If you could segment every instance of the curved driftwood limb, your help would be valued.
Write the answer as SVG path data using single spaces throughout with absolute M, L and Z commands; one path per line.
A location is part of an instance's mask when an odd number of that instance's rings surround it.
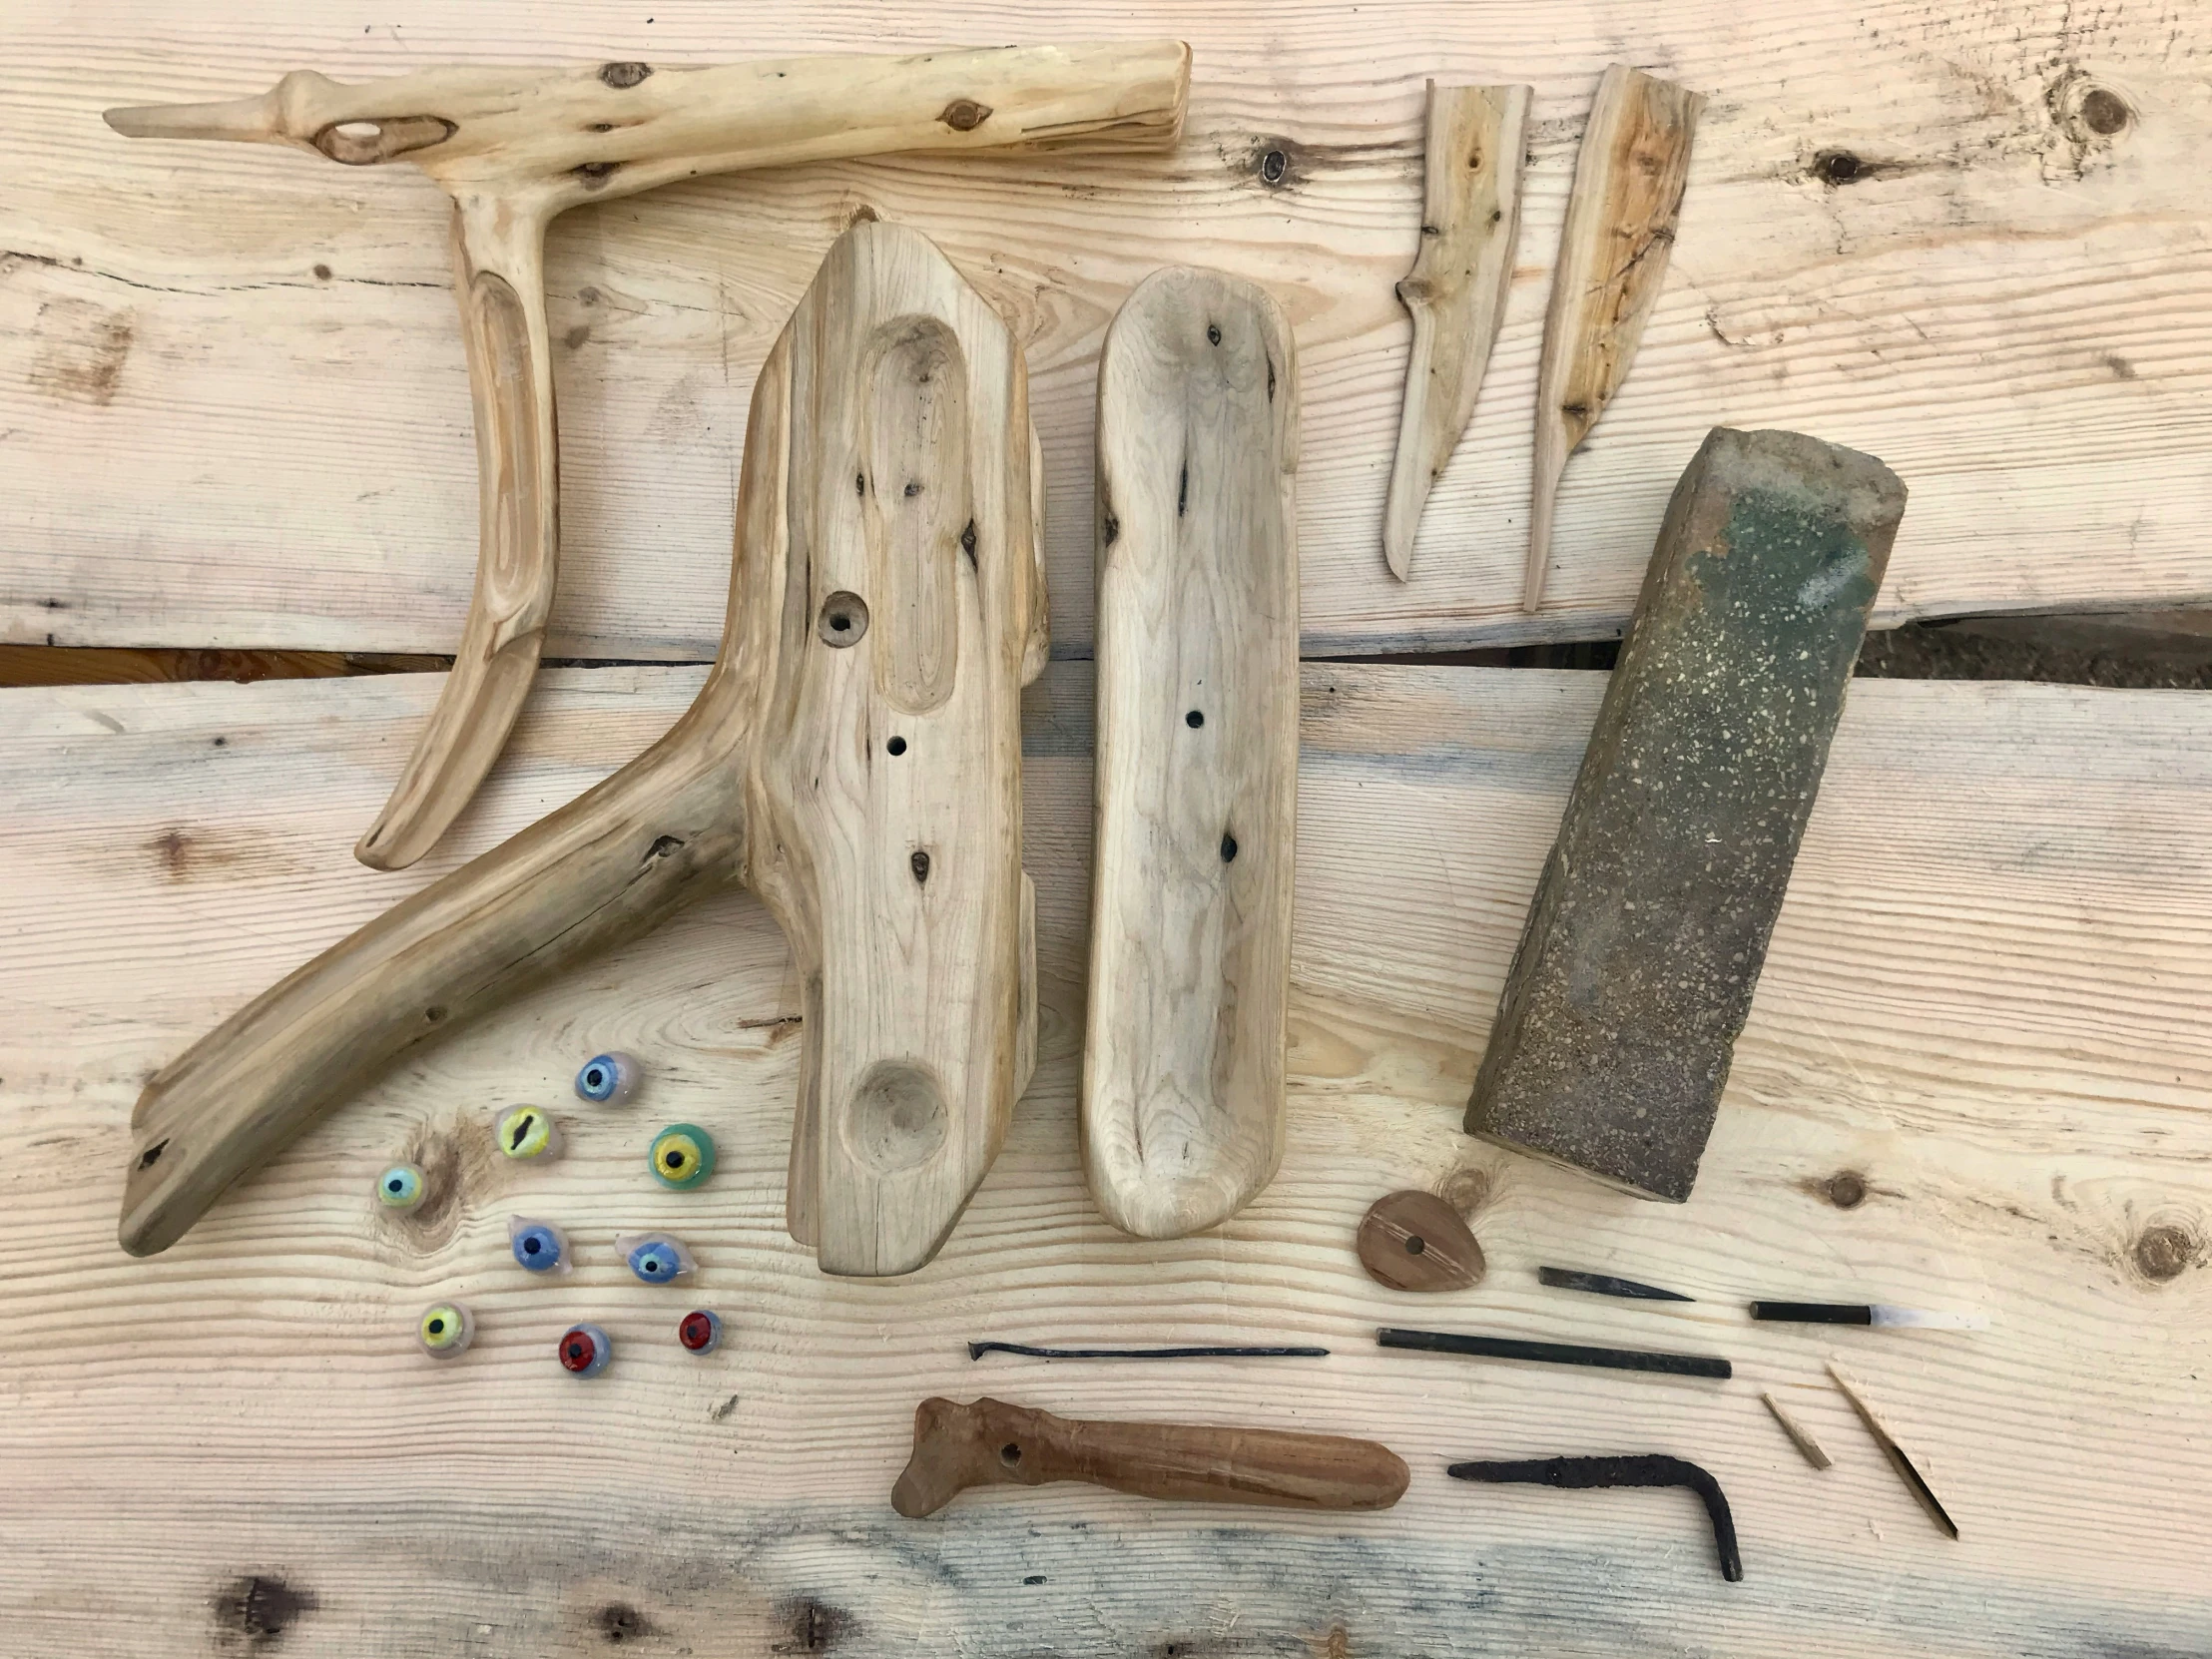
M 1300 405 L 1292 330 L 1280 307 L 1260 288 L 1216 273 L 1175 268 L 1140 283 L 1110 326 L 1101 358 L 1098 423 L 1097 821 L 1088 1008 L 1081 1119 L 1088 1184 L 1103 1215 L 1121 1230 L 1148 1237 L 1180 1237 L 1233 1216 L 1271 1180 L 1282 1156 L 1297 782 L 1299 581 L 1295 501 Z
M 1602 77 L 1579 153 L 1547 314 L 1538 383 L 1530 529 L 1522 609 L 1532 614 L 1539 608 L 1548 561 L 1555 499 L 1568 456 L 1583 441 L 1625 379 L 1663 280 L 1687 180 L 1693 133 L 1706 99 L 1682 87 L 1615 64 Z
M 932 1396 L 917 1407 L 912 1455 L 893 1488 L 892 1507 L 909 1519 L 932 1515 L 969 1487 L 991 1483 L 1030 1485 L 1073 1479 L 1152 1498 L 1333 1510 L 1375 1510 L 1392 1506 L 1408 1484 L 1409 1471 L 1402 1459 L 1378 1442 L 1340 1436 L 1249 1427 L 1077 1420 L 985 1397 L 968 1404 Z
M 1383 543 L 1387 568 L 1401 581 L 1407 578 L 1422 508 L 1471 417 L 1505 305 L 1519 226 L 1521 169 L 1532 88 L 1523 85 L 1445 87 L 1427 83 L 1424 197 L 1418 254 L 1410 273 L 1394 289 L 1412 319 L 1412 336 L 1398 438 L 1385 511 Z
M 1019 672 L 1035 636 L 1030 426 L 1023 363 L 1003 322 L 916 232 L 871 222 L 842 236 L 763 366 L 752 404 L 740 491 L 731 605 L 720 658 L 693 709 L 655 747 L 577 801 L 389 911 L 265 993 L 154 1078 L 139 1101 L 120 1238 L 137 1255 L 172 1244 L 230 1184 L 416 1045 L 461 1025 L 571 962 L 641 933 L 700 891 L 750 881 L 789 934 L 807 986 L 798 1139 L 827 1272 L 910 1272 L 936 1251 L 996 1153 L 1034 1041 L 1033 899 L 1020 865 Z
M 111 109 L 106 121 L 128 137 L 283 143 L 353 167 L 404 159 L 437 181 L 456 201 L 456 268 L 478 428 L 482 500 L 478 574 L 452 678 L 386 806 L 355 850 L 371 867 L 398 868 L 421 856 L 463 809 L 501 749 L 533 676 L 555 589 L 558 541 L 557 448 L 540 269 L 545 224 L 565 209 L 712 173 L 894 152 L 1056 147 L 1162 149 L 1177 141 L 1187 97 L 1189 50 L 1177 41 L 1151 41 L 883 56 L 830 56 L 693 68 L 619 62 L 560 70 L 443 67 L 356 86 L 293 71 L 267 94 L 234 102 Z

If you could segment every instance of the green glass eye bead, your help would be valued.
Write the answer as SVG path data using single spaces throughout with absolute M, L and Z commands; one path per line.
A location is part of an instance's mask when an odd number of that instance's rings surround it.
M 420 1317 L 417 1330 L 418 1342 L 425 1352 L 435 1359 L 451 1359 L 466 1350 L 473 1339 L 473 1317 L 465 1306 L 453 1303 L 445 1303 L 431 1306 Z
M 377 1197 L 382 1206 L 392 1211 L 407 1211 L 416 1208 L 424 1198 L 424 1179 L 422 1170 L 413 1163 L 399 1163 L 385 1170 L 379 1177 L 376 1184 Z
M 500 1150 L 508 1159 L 525 1160 L 558 1156 L 561 1133 L 550 1115 L 535 1107 L 523 1106 L 509 1111 L 499 1120 L 496 1136 Z
M 666 1188 L 687 1190 L 701 1185 L 711 1177 L 715 1167 L 715 1144 L 708 1132 L 694 1124 L 680 1123 L 665 1127 L 653 1141 L 650 1157 L 653 1174 Z

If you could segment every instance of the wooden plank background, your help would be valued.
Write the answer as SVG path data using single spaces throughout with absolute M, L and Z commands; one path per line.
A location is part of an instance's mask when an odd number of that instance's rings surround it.
M 394 0 L 373 10 L 288 0 L 11 0 L 0 61 L 0 145 L 18 159 L 0 196 L 0 639 L 28 642 L 446 652 L 458 641 L 475 547 L 474 463 L 440 193 L 405 167 L 349 171 L 287 150 L 124 141 L 98 120 L 106 105 L 254 93 L 293 66 L 361 79 L 443 62 L 669 60 L 1051 38 L 1180 34 L 1196 51 L 1187 138 L 1170 158 L 887 159 L 700 181 L 566 216 L 552 232 L 548 273 L 563 442 L 565 561 L 551 655 L 704 660 L 720 630 L 733 484 L 753 372 L 834 233 L 860 204 L 925 230 L 1010 317 L 1028 347 L 1052 499 L 1049 541 L 1056 649 L 1084 657 L 1090 640 L 1091 412 L 1101 330 L 1135 280 L 1167 262 L 1213 264 L 1269 285 L 1293 316 L 1304 366 L 1304 621 L 1309 655 L 1606 636 L 1626 616 L 1670 485 L 1711 423 L 1792 426 L 1883 455 L 1914 489 L 1880 620 L 1980 610 L 2073 610 L 2212 602 L 2200 528 L 2212 515 L 2212 232 L 2202 162 L 2212 143 L 2212 10 L 2169 0 L 1868 0 L 1850 7 L 1592 0 L 1341 4 L 1086 0 L 1045 11 L 984 1 L 724 5 L 688 0 Z M 1598 73 L 1621 58 L 1711 94 L 1666 287 L 1629 383 L 1567 475 L 1546 612 L 1518 614 L 1535 356 L 1573 155 Z M 1526 207 L 1509 310 L 1473 427 L 1430 502 L 1412 586 L 1385 576 L 1378 542 L 1409 326 L 1390 291 L 1414 251 L 1423 77 L 1532 82 L 1536 86 Z M 2081 100 L 2101 88 L 2128 114 L 2117 133 L 2092 131 Z M 1281 189 L 1257 174 L 1271 147 L 1291 158 Z M 1824 156 L 1857 158 L 1851 182 L 1831 183 Z
M 1128 1241 L 1100 1223 L 1083 1189 L 1073 1126 L 1090 826 L 1087 665 L 1057 664 L 1030 696 L 1027 859 L 1038 886 L 1044 1058 L 997 1166 L 936 1263 L 899 1283 L 827 1280 L 780 1229 L 798 1000 L 774 925 L 748 896 L 714 902 L 427 1053 L 316 1128 L 162 1258 L 132 1262 L 112 1242 L 131 1101 L 148 1072 L 298 960 L 606 774 L 664 730 L 701 682 L 689 667 L 552 672 L 491 784 L 445 846 L 401 875 L 365 871 L 347 850 L 436 691 L 434 677 L 0 692 L 0 1648 L 23 1653 L 551 1654 L 634 1641 L 644 1652 L 1036 1655 L 1706 1654 L 2151 1656 L 2212 1649 L 2212 1446 L 2202 1414 L 2212 1360 L 2212 1162 L 2205 1153 L 2212 1055 L 2212 706 L 2201 694 L 1864 681 L 1855 687 L 1696 1196 L 1686 1209 L 1645 1204 L 1458 1135 L 1459 1112 L 1528 896 L 1597 706 L 1599 675 L 1308 665 L 1289 1156 L 1269 1193 L 1217 1233 L 1173 1244 Z M 1379 1436 L 1415 1470 L 1396 1510 L 1358 1518 L 1154 1504 L 1074 1486 L 974 1493 L 926 1523 L 888 1510 L 916 1398 L 937 1389 L 1096 1415 L 1241 1420 Z M 1745 1583 L 1721 1582 L 1702 1515 L 1686 1494 L 1473 1489 L 1442 1477 L 1450 1457 L 1646 1450 L 1692 1456 L 1724 1481 L 1744 1536 Z M 1473 1195 L 1490 1278 L 1442 1300 L 1382 1292 L 1358 1269 L 1352 1230 L 1373 1197 L 1406 1183 Z M 1379 1353 L 1378 1322 L 1727 1354 L 1736 1380 L 1711 1383 Z M 616 1043 L 646 1057 L 650 1092 L 631 1108 L 570 1111 L 574 1151 L 550 1169 L 517 1171 L 489 1157 L 483 1123 L 502 1101 L 566 1102 L 573 1064 Z M 965 1360 L 969 1338 L 1323 1342 L 1326 1363 L 1138 1369 Z M 1985 1335 L 1829 1332 L 1747 1324 L 1749 1296 L 1871 1298 L 1990 1313 Z M 1819 1372 L 1840 1351 L 1927 1456 L 1964 1537 L 1936 1534 Z M 723 1168 L 700 1194 L 663 1193 L 641 1167 L 651 1129 L 679 1117 L 713 1128 Z M 703 1261 L 697 1295 L 631 1283 L 608 1240 L 636 1225 L 674 1225 Z M 376 1212 L 372 1176 L 406 1150 L 452 1168 L 458 1197 L 401 1220 Z M 583 1257 L 573 1280 L 528 1284 L 505 1256 L 514 1211 L 561 1221 Z M 1643 1307 L 1541 1290 L 1541 1263 L 1614 1271 L 1681 1288 L 1695 1306 Z M 476 1349 L 448 1367 L 414 1351 L 413 1314 L 448 1294 L 477 1308 Z M 551 1343 L 578 1316 L 606 1324 L 619 1358 L 589 1384 L 558 1372 Z M 1757 1403 L 1762 1386 L 1783 1393 L 1838 1458 L 1811 1472 Z M 727 1351 L 701 1363 L 675 1347 L 674 1319 L 695 1300 L 729 1317 Z

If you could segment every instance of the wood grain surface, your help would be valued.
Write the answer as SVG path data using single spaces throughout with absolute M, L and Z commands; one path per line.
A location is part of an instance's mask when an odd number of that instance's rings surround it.
M 1011 319 L 1029 354 L 1047 469 L 1055 648 L 1088 652 L 1094 371 L 1103 327 L 1137 279 L 1165 264 L 1209 265 L 1280 293 L 1307 366 L 1303 621 L 1310 654 L 1601 635 L 1626 618 L 1671 483 L 1711 423 L 1792 427 L 1883 456 L 1916 498 L 1876 620 L 1982 609 L 2051 610 L 2212 601 L 2199 527 L 2212 517 L 2212 241 L 2200 160 L 2212 138 L 2212 13 L 2168 0 L 1874 0 L 1849 8 L 1485 0 L 1075 3 L 1041 14 L 989 2 L 755 5 L 735 21 L 713 6 L 394 0 L 375 14 L 266 0 L 14 0 L 0 64 L 0 142 L 24 159 L 0 194 L 0 485 L 10 505 L 0 637 L 29 642 L 453 652 L 468 599 L 477 501 L 441 193 L 403 168 L 345 170 L 272 149 L 124 141 L 99 122 L 108 105 L 249 91 L 295 67 L 359 79 L 441 62 L 727 61 L 731 56 L 1176 34 L 1195 49 L 1186 139 L 1170 158 L 976 157 L 840 162 L 693 182 L 563 217 L 547 245 L 549 318 L 561 419 L 564 569 L 547 655 L 706 660 L 717 636 L 733 486 L 751 378 L 829 243 L 861 204 L 926 232 Z M 1567 476 L 1543 615 L 1519 616 L 1536 354 L 1567 188 L 1598 75 L 1616 59 L 1709 93 L 1677 243 L 1633 375 Z M 1522 238 L 1505 321 L 1472 425 L 1428 503 L 1410 585 L 1395 585 L 1375 558 L 1411 330 L 1391 289 L 1416 248 L 1426 79 L 1535 86 Z
M 419 867 L 380 875 L 348 857 L 351 837 L 435 695 L 436 678 L 15 691 L 0 696 L 0 1646 L 28 1653 L 535 1654 L 640 1651 L 1121 1655 L 1713 1654 L 2162 1656 L 2212 1647 L 2201 1543 L 2212 1520 L 2212 1445 L 2198 1427 L 2212 1355 L 2212 1167 L 2205 1154 L 2212 1072 L 2212 719 L 2198 694 L 1868 681 L 1853 690 L 1700 1182 L 1687 1210 L 1645 1204 L 1460 1136 L 1459 1107 L 1602 689 L 1597 674 L 1308 667 L 1288 1152 L 1277 1182 L 1220 1231 L 1142 1244 L 1107 1229 L 1084 1189 L 1074 1130 L 1090 830 L 1089 671 L 1056 664 L 1028 694 L 1025 796 L 1044 1005 L 1040 1066 L 993 1171 L 937 1261 L 894 1285 L 827 1279 L 782 1228 L 800 998 L 779 933 L 751 896 L 720 897 L 457 1036 L 328 1118 L 156 1261 L 125 1259 L 111 1237 L 130 1103 L 145 1075 L 273 979 L 409 891 L 595 783 L 658 736 L 695 697 L 701 670 L 554 670 L 481 798 Z M 900 1521 L 885 1501 L 928 1393 L 1119 1420 L 1224 1422 L 1379 1439 L 1412 1467 L 1407 1496 L 1385 1515 L 1312 1516 L 1158 1504 L 1078 1486 L 972 1492 L 928 1524 Z M 1721 1479 L 1742 1529 L 1746 1582 L 1722 1584 L 1687 1497 L 1467 1488 L 1442 1477 L 1448 1460 L 1635 1451 L 1691 1457 Z M 1373 1285 L 1352 1245 L 1367 1205 L 1410 1185 L 1470 1206 L 1490 1267 L 1476 1291 L 1423 1300 Z M 1378 1324 L 1728 1355 L 1727 1384 L 1378 1352 Z M 976 1336 L 1056 1343 L 1319 1341 L 1327 1361 L 1085 1365 L 964 1357 Z M 1753 1296 L 1879 1300 L 1989 1313 L 1986 1333 L 1899 1333 L 1751 1325 Z M 1964 1536 L 1936 1535 L 1825 1377 L 1835 1353 L 1910 1435 Z M 522 1170 L 489 1156 L 484 1118 L 513 1099 L 559 1106 L 572 1131 L 559 1164 Z M 698 1194 L 666 1193 L 642 1167 L 653 1129 L 682 1118 L 716 1134 L 722 1168 Z M 670 1229 L 699 1257 L 693 1289 L 640 1287 L 611 1253 L 616 1232 Z M 578 1063 L 613 1046 L 643 1059 L 652 1106 L 593 1111 L 569 1093 Z M 579 1265 L 556 1287 L 511 1266 L 505 1220 L 518 1211 L 563 1225 Z M 1696 1304 L 1629 1304 L 1538 1287 L 1545 1261 L 1675 1286 Z M 475 1347 L 445 1366 L 415 1350 L 412 1319 L 445 1296 L 474 1306 Z M 614 1336 L 614 1367 L 587 1383 L 561 1373 L 552 1345 L 579 1318 Z M 434 1195 L 411 1215 L 380 1213 L 369 1184 L 401 1153 L 433 1175 Z M 1780 1397 L 1837 1458 L 1815 1475 L 1769 1419 L 1760 1391 Z M 729 1321 L 723 1351 L 702 1362 L 676 1346 L 677 1318 L 704 1303 Z

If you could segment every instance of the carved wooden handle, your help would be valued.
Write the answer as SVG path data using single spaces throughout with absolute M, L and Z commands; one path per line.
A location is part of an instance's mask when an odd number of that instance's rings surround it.
M 900 1515 L 919 1517 L 934 1513 L 967 1487 L 990 1483 L 1034 1485 L 1073 1479 L 1153 1498 L 1337 1510 L 1382 1509 L 1395 1503 L 1410 1479 L 1406 1464 L 1386 1447 L 1364 1439 L 1250 1427 L 1072 1420 L 986 1397 L 966 1405 L 934 1396 L 917 1406 L 912 1457 L 892 1489 L 892 1505 Z

